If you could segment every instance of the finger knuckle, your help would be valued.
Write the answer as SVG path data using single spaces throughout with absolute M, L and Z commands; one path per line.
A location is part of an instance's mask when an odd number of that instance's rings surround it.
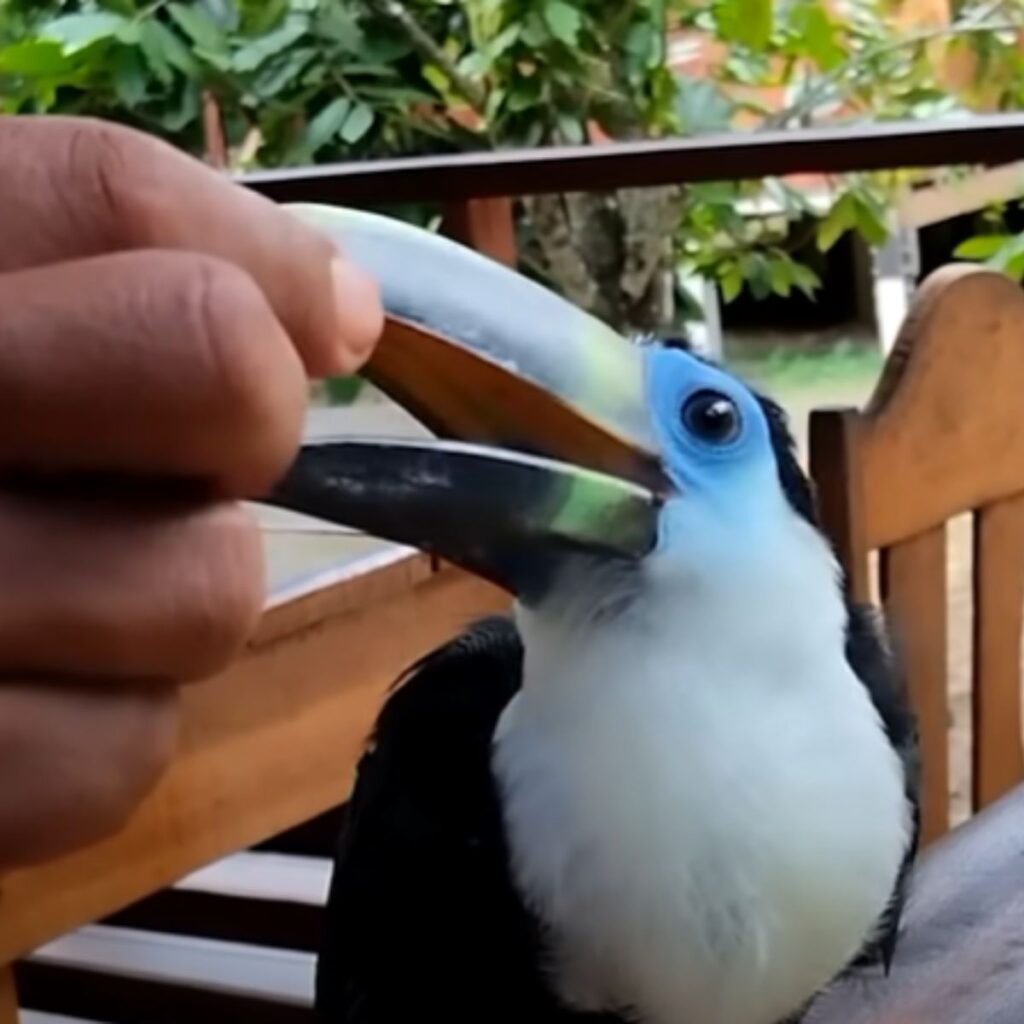
M 96 771 L 83 774 L 84 790 L 80 795 L 84 806 L 89 808 L 89 818 L 98 832 L 108 833 L 122 826 L 161 777 L 172 760 L 176 747 L 178 719 L 177 689 L 169 684 L 161 686 L 151 684 L 124 694 L 116 728 L 111 730 L 104 754 L 95 759 Z
M 90 211 L 93 219 L 92 230 L 103 238 L 108 247 L 117 248 L 125 241 L 121 236 L 131 231 L 134 237 L 143 239 L 148 235 L 157 236 L 162 212 L 168 200 L 157 179 L 164 145 L 149 136 L 118 125 L 87 119 L 69 128 L 67 136 L 68 158 L 77 191 L 76 206 Z M 81 202 L 84 195 L 89 202 Z
M 165 771 L 175 752 L 178 728 L 177 688 L 173 685 L 150 683 L 132 687 L 121 683 L 114 689 L 45 686 L 6 686 L 0 694 L 4 714 L 0 720 L 0 776 L 21 780 L 21 787 L 0 789 L 0 865 L 25 864 L 52 857 L 103 839 L 122 828 Z
M 180 581 L 175 612 L 178 636 L 175 645 L 178 655 L 177 677 L 184 681 L 205 678 L 223 668 L 239 653 L 258 622 L 263 604 L 265 589 L 262 541 L 258 525 L 241 506 L 224 505 L 205 511 L 194 522 L 176 577 Z
M 191 307 L 196 336 L 211 380 L 211 404 L 222 442 L 217 448 L 225 475 L 247 489 L 269 486 L 283 470 L 299 443 L 307 393 L 301 366 L 262 292 L 248 274 L 234 265 L 209 257 L 196 257 L 187 306 Z

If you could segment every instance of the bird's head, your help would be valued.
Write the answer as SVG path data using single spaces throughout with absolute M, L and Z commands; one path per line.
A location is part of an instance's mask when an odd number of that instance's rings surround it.
M 445 238 L 384 218 L 332 207 L 303 206 L 292 209 L 332 236 L 380 282 L 389 327 L 366 375 L 436 434 L 437 440 L 336 439 L 306 446 L 270 502 L 433 552 L 503 586 L 528 605 L 542 600 L 567 568 L 584 564 L 646 569 L 679 578 L 726 573 L 772 551 L 780 536 L 807 531 L 813 520 L 811 497 L 780 410 L 731 374 L 669 341 L 630 342 L 539 285 Z

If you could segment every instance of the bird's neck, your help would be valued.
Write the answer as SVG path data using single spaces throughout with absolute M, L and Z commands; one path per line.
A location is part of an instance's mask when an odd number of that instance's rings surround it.
M 827 662 L 844 663 L 847 612 L 840 585 L 839 571 L 824 538 L 808 525 L 793 518 L 773 542 L 725 559 L 704 554 L 657 555 L 633 569 L 613 563 L 580 561 L 569 569 L 539 608 L 517 608 L 517 620 L 525 645 L 524 695 L 530 702 L 562 699 L 549 691 L 578 683 L 586 689 L 605 675 L 616 676 L 625 664 L 634 666 L 629 673 L 640 682 L 645 672 L 669 664 L 680 677 L 696 662 L 716 672 L 727 700 L 729 678 L 749 678 L 759 665 L 783 668 L 788 675 Z M 583 691 L 578 699 L 588 702 L 597 699 L 597 693 Z

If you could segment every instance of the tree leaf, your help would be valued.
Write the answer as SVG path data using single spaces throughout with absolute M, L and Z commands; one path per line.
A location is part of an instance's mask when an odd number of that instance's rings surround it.
M 271 57 L 281 53 L 297 41 L 307 32 L 308 22 L 303 17 L 291 17 L 276 29 L 238 49 L 233 56 L 231 62 L 233 69 L 241 73 L 247 73 L 255 70 Z
M 734 102 L 713 82 L 678 73 L 675 78 L 677 87 L 675 105 L 682 134 L 695 135 L 724 131 L 730 127 L 735 108 Z
M 151 19 L 143 23 L 140 44 L 147 61 L 157 77 L 165 84 L 170 84 L 173 77 L 169 68 L 176 69 L 189 77 L 196 77 L 199 73 L 199 66 L 191 52 L 178 36 L 161 22 Z
M 160 119 L 162 125 L 167 131 L 176 133 L 181 131 L 188 125 L 196 121 L 199 117 L 200 103 L 199 89 L 196 82 L 187 80 L 183 82 L 177 106 L 165 112 Z
M 956 247 L 953 253 L 954 258 L 968 260 L 986 260 L 994 255 L 1009 242 L 1013 240 L 1014 236 L 1006 234 L 988 234 L 975 236 L 966 240 Z
M 509 48 L 517 42 L 523 29 L 519 23 L 515 23 L 504 30 L 487 44 L 487 50 L 492 60 L 496 60 L 507 52 Z
M 490 90 L 487 96 L 484 112 L 484 120 L 489 123 L 493 121 L 500 111 L 502 105 L 506 98 L 507 94 L 504 89 L 496 88 Z
M 846 57 L 846 51 L 837 38 L 836 26 L 819 0 L 818 2 L 801 4 L 795 9 L 797 13 L 797 30 L 800 41 L 807 54 L 813 59 L 822 70 L 828 71 L 838 66 Z
M 357 35 L 346 42 L 345 49 L 358 57 L 361 61 L 382 64 L 391 64 L 409 55 L 412 51 L 412 46 L 407 37 L 389 28 L 375 28 L 374 31 L 363 33 L 360 29 Z
M 1001 269 L 1005 273 L 1010 277 L 1020 283 L 1024 278 L 1024 252 L 1018 252 L 1013 258 L 1009 259 Z
M 73 54 L 101 40 L 113 37 L 124 25 L 126 20 L 123 16 L 109 12 L 97 12 L 82 14 L 72 14 L 59 17 L 45 24 L 39 31 L 39 38 L 59 42 L 65 54 Z
M 127 20 L 115 34 L 117 41 L 126 45 L 134 47 L 139 45 L 141 37 L 142 24 L 138 19 Z
M 239 26 L 241 19 L 240 12 L 234 0 L 199 0 L 200 7 L 213 22 L 225 32 L 234 32 Z
M 537 105 L 540 101 L 541 93 L 540 83 L 536 77 L 525 79 L 519 79 L 509 94 L 506 109 L 511 113 L 519 113 Z
M 719 283 L 723 298 L 726 303 L 732 303 L 742 291 L 744 279 L 739 265 L 735 263 L 725 264 L 719 279 Z
M 755 251 L 744 255 L 740 262 L 740 269 L 748 284 L 752 295 L 756 300 L 760 301 L 768 297 L 771 293 L 771 288 L 768 262 L 763 253 Z
M 774 15 L 773 0 L 715 0 L 714 15 L 718 33 L 724 40 L 738 42 L 758 51 L 763 50 L 771 39 Z
M 569 112 L 558 112 L 557 119 L 559 131 L 565 142 L 571 145 L 581 145 L 585 140 L 584 128 L 582 122 L 578 116 Z
M 341 136 L 344 141 L 351 145 L 362 139 L 374 124 L 376 116 L 370 107 L 362 103 L 356 103 L 352 107 L 341 128 Z
M 809 298 L 813 299 L 822 283 L 817 273 L 805 264 L 793 261 L 791 265 L 791 272 L 794 286 Z
M 363 98 L 374 101 L 379 105 L 394 105 L 407 106 L 419 104 L 429 104 L 436 101 L 436 96 L 409 86 L 397 85 L 373 85 L 360 85 L 359 92 Z
M 121 45 L 116 50 L 111 60 L 111 76 L 115 94 L 129 109 L 134 109 L 147 98 L 148 84 L 145 63 L 138 49 Z
M 200 8 L 172 2 L 168 7 L 169 14 L 176 23 L 193 41 L 198 47 L 211 52 L 223 52 L 226 48 L 226 40 L 224 34 L 215 22 Z
M 53 77 L 62 75 L 68 72 L 73 64 L 64 53 L 61 43 L 52 40 L 28 39 L 0 48 L 0 72 L 27 77 Z
M 647 67 L 661 58 L 661 35 L 654 24 L 648 21 L 642 21 L 632 24 L 627 34 L 624 45 L 625 51 L 632 56 L 637 64 L 641 67 Z
M 216 49 L 212 50 L 200 46 L 196 46 L 193 51 L 194 56 L 202 62 L 207 64 L 226 74 L 230 72 L 232 68 L 232 63 L 230 54 L 225 50 Z
M 848 192 L 843 194 L 833 206 L 827 215 L 819 222 L 817 230 L 817 245 L 820 251 L 827 252 L 833 247 L 840 237 L 856 225 L 856 201 L 852 193 Z
M 313 117 L 308 124 L 303 139 L 303 145 L 313 155 L 328 142 L 338 134 L 344 124 L 352 106 L 351 101 L 346 97 L 339 97 L 328 104 Z
M 302 73 L 317 56 L 317 51 L 311 48 L 296 48 L 263 66 L 252 83 L 253 94 L 262 99 L 269 99 L 274 97 L 289 85 L 297 81 Z
M 985 261 L 986 266 L 1014 276 L 1018 276 L 1018 270 L 1021 261 L 1024 257 L 1024 235 L 1010 237 L 1002 246 Z
M 281 22 L 287 14 L 289 7 L 289 0 L 241 0 L 240 28 L 245 35 L 253 37 L 261 36 L 268 32 Z M 337 10 L 337 5 L 330 5 L 328 11 Z
M 563 0 L 547 0 L 543 8 L 543 15 L 545 23 L 554 37 L 569 46 L 576 46 L 582 23 L 582 16 L 579 10 Z
M 421 73 L 423 77 L 429 84 L 435 88 L 439 95 L 443 97 L 447 96 L 450 89 L 450 83 L 447 75 L 438 65 L 428 64 L 421 69 Z
M 489 69 L 492 63 L 489 54 L 483 50 L 476 50 L 469 53 L 458 62 L 457 69 L 463 76 L 470 78 L 477 78 L 485 74 Z
M 792 265 L 788 258 L 784 257 L 770 257 L 768 261 L 768 273 L 771 289 L 774 293 L 783 297 L 789 297 L 793 284 Z
M 889 236 L 889 229 L 886 220 L 886 212 L 884 208 L 875 202 L 870 197 L 858 192 L 854 193 L 855 207 L 855 226 L 862 236 L 873 246 L 881 246 L 886 242 Z
M 549 36 L 543 19 L 532 12 L 525 20 L 521 34 L 522 41 L 527 47 L 538 48 L 549 42 Z
M 142 24 L 140 32 L 140 47 L 147 64 L 154 76 L 163 86 L 167 87 L 171 85 L 174 79 L 171 62 L 166 58 L 164 33 L 174 36 L 163 25 L 154 20 L 148 20 Z

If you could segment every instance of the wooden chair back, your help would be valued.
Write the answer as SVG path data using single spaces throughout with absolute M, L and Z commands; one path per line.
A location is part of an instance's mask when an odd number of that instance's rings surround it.
M 919 718 L 923 769 L 923 840 L 928 843 L 947 831 L 950 821 L 948 539 L 950 521 L 966 513 L 974 520 L 970 573 L 974 608 L 970 665 L 972 748 L 971 810 L 979 811 L 1024 778 L 1021 711 L 1021 640 L 1024 599 L 1024 292 L 1005 276 L 977 267 L 949 266 L 933 274 L 921 287 L 871 400 L 863 411 L 840 409 L 815 411 L 810 422 L 811 466 L 825 528 L 833 539 L 853 597 L 872 597 L 871 555 L 877 551 L 877 586 L 907 670 L 911 697 Z

